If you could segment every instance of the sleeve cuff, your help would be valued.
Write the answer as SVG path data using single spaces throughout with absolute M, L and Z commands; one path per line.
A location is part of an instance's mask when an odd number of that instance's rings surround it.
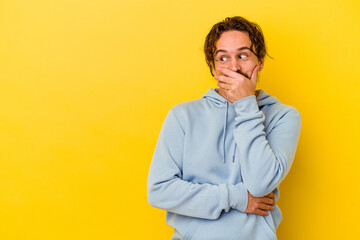
M 251 95 L 240 99 L 233 103 L 233 105 L 237 114 L 252 113 L 257 113 L 259 110 L 258 104 L 255 95 Z
M 231 208 L 236 209 L 242 212 L 245 212 L 248 202 L 248 193 L 243 183 L 240 183 L 236 185 L 228 185 L 228 188 L 229 204 Z

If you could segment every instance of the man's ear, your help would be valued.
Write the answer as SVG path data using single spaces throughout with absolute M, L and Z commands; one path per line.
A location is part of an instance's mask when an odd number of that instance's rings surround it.
M 214 66 L 211 62 L 210 64 L 212 73 L 213 73 L 214 76 L 216 73 Z
M 264 58 L 262 58 L 259 62 L 259 71 L 261 71 L 263 69 L 264 65 Z

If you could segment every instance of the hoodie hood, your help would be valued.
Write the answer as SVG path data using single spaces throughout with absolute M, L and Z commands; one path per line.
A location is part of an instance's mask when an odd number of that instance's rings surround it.
M 217 107 L 222 108 L 224 108 L 224 126 L 223 131 L 222 150 L 223 154 L 222 158 L 222 162 L 225 163 L 225 138 L 227 125 L 228 109 L 233 104 L 227 100 L 218 93 L 218 88 L 212 89 L 214 88 L 210 88 L 201 98 L 205 98 L 211 102 Z M 255 90 L 258 95 L 256 98 L 259 107 L 265 106 L 266 105 L 270 105 L 279 102 L 275 97 L 270 95 L 267 93 L 262 89 Z M 233 163 L 235 160 L 236 151 L 237 147 L 235 142 L 234 152 L 232 158 Z
M 214 88 L 210 88 L 202 97 L 207 99 L 212 102 L 216 106 L 221 108 L 226 106 L 227 101 L 229 105 L 233 105 L 232 104 L 218 93 L 218 88 L 212 89 Z M 255 91 L 259 94 L 256 98 L 259 107 L 266 105 L 270 105 L 279 102 L 276 98 L 277 97 L 272 96 L 267 93 L 263 89 L 259 89 Z

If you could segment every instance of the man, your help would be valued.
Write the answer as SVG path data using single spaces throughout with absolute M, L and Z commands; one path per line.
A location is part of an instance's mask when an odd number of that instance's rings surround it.
M 211 88 L 199 99 L 178 104 L 169 111 L 162 127 L 153 157 L 149 173 L 147 187 L 149 204 L 167 211 L 167 224 L 175 228 L 171 239 L 220 240 L 256 240 L 277 239 L 276 230 L 283 216 L 276 203 L 279 197 L 278 187 L 289 171 L 295 155 L 301 127 L 301 115 L 294 107 L 280 103 L 275 97 L 271 96 L 262 89 L 256 90 L 256 83 L 259 71 L 263 69 L 266 50 L 264 38 L 260 26 L 241 17 L 231 17 L 214 25 L 206 38 L 204 49 L 207 63 L 219 87 L 215 89 Z

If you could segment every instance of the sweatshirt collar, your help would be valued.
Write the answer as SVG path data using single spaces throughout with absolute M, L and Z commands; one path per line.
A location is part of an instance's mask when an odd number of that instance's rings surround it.
M 206 98 L 209 100 L 215 105 L 218 107 L 224 107 L 227 105 L 224 103 L 229 102 L 228 106 L 232 106 L 232 104 L 218 93 L 219 88 L 209 88 L 207 92 L 201 97 Z M 259 107 L 261 106 L 273 104 L 279 102 L 276 98 L 277 97 L 272 96 L 265 92 L 266 91 L 262 89 L 258 89 L 255 91 L 259 94 L 256 98 Z

